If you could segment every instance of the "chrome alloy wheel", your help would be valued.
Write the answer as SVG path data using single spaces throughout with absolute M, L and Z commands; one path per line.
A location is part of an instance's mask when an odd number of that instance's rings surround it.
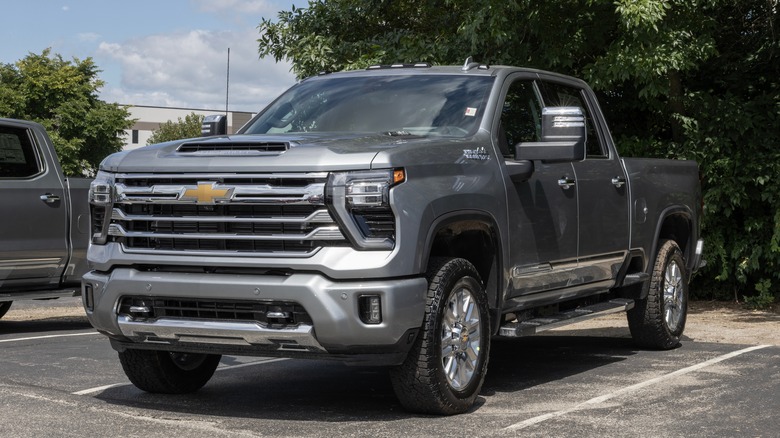
M 448 384 L 455 390 L 462 390 L 471 382 L 474 377 L 480 353 L 481 326 L 478 306 L 469 289 L 462 285 L 453 291 L 448 300 L 442 316 L 441 339 L 442 366 L 446 376 Z
M 676 261 L 672 260 L 666 267 L 664 274 L 663 296 L 664 304 L 664 320 L 668 328 L 671 332 L 675 332 L 681 323 L 685 313 L 685 298 L 684 293 L 683 276 L 680 268 Z

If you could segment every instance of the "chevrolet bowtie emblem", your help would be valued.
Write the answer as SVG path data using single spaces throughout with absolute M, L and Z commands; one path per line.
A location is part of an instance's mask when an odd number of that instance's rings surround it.
M 199 204 L 214 204 L 220 201 L 227 201 L 231 198 L 232 188 L 215 188 L 216 183 L 212 182 L 199 182 L 197 188 L 193 189 L 186 189 L 179 197 L 179 201 L 195 201 Z

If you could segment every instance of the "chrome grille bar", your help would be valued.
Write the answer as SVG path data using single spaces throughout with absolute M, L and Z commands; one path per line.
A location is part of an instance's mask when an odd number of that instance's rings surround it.
M 138 215 L 128 214 L 118 208 L 112 209 L 112 219 L 118 221 L 154 221 L 177 222 L 188 222 L 217 223 L 221 222 L 230 223 L 293 223 L 297 224 L 310 223 L 333 223 L 333 220 L 327 210 L 319 210 L 305 217 L 250 217 L 222 216 L 184 216 Z
M 342 240 L 345 238 L 337 227 L 322 227 L 305 234 L 271 234 L 267 235 L 257 234 L 213 233 L 176 233 L 142 232 L 128 231 L 118 224 L 111 224 L 108 231 L 108 235 L 118 237 L 168 239 L 183 238 L 206 240 L 270 240 L 312 241 L 319 240 Z
M 324 183 L 311 184 L 301 188 L 293 187 L 273 187 L 266 184 L 242 186 L 218 183 L 214 183 L 213 190 L 231 190 L 231 195 L 229 199 L 215 201 L 218 203 L 238 202 L 247 203 L 274 204 L 309 204 L 322 205 L 324 201 Z M 189 190 L 198 190 L 198 184 L 176 185 L 159 184 L 137 187 L 119 183 L 116 187 L 117 202 L 121 203 L 134 202 L 157 203 L 169 203 L 173 201 L 195 204 L 198 200 L 179 200 Z

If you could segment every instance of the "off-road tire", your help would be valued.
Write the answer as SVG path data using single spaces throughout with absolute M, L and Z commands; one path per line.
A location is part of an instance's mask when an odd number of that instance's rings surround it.
M 221 359 L 221 355 L 181 353 L 174 353 L 166 351 L 128 349 L 118 353 L 124 372 L 132 383 L 141 390 L 152 393 L 177 394 L 191 393 L 198 390 L 210 380 Z
M 450 415 L 466 412 L 472 407 L 482 386 L 487 369 L 491 333 L 487 297 L 478 273 L 472 264 L 465 259 L 455 258 L 438 258 L 431 260 L 427 274 L 429 286 L 427 293 L 426 311 L 421 329 L 404 363 L 390 370 L 390 377 L 397 397 L 406 410 L 419 413 L 442 415 Z M 466 307 L 466 313 L 453 310 L 459 307 Z M 448 366 L 450 371 L 457 371 L 448 376 L 445 371 Z
M 628 311 L 628 323 L 633 340 L 639 347 L 653 349 L 670 349 L 678 346 L 684 329 L 687 316 L 688 298 L 688 274 L 683 256 L 676 242 L 671 240 L 660 241 L 650 280 L 649 290 L 646 299 L 637 300 L 634 308 Z
M 12 301 L 8 301 L 4 302 L 0 302 L 0 318 L 2 318 L 7 312 L 10 308 L 12 304 Z

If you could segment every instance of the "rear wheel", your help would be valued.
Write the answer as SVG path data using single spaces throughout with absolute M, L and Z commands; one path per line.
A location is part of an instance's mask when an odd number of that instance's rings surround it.
M 391 371 L 391 378 L 396 395 L 403 406 L 410 411 L 443 415 L 448 415 L 466 412 L 472 406 L 478 395 L 486 374 L 490 342 L 490 330 L 487 298 L 476 269 L 465 259 L 433 259 L 428 273 L 429 285 L 426 310 L 422 329 L 404 363 Z
M 0 318 L 2 318 L 7 312 L 10 308 L 12 304 L 12 301 L 8 301 L 4 302 L 0 302 Z
M 220 361 L 221 355 L 215 355 L 161 351 L 128 349 L 118 353 L 124 372 L 133 384 L 140 389 L 153 393 L 182 394 L 196 391 L 206 384 L 212 376 Z
M 676 242 L 671 240 L 661 241 L 652 273 L 648 294 L 645 299 L 637 301 L 635 307 L 628 312 L 628 322 L 633 339 L 639 346 L 647 348 L 664 349 L 674 348 L 678 345 L 686 323 L 688 302 L 688 281 L 685 263 L 681 252 Z

